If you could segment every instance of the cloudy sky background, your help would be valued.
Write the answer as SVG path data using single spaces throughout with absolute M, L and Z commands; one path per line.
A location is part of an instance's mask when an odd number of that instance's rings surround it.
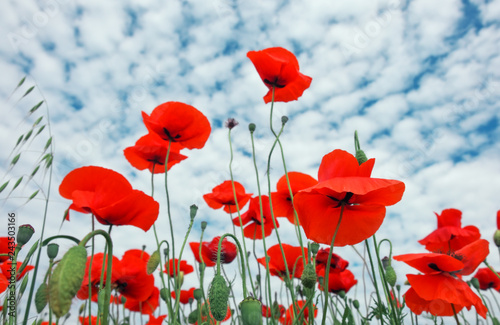
M 26 119 L 25 112 L 43 98 L 48 105 L 55 157 L 46 236 L 62 233 L 83 237 L 90 229 L 90 216 L 74 214 L 71 221 L 58 228 L 69 202 L 58 195 L 57 187 L 65 175 L 74 168 L 92 164 L 114 169 L 126 176 L 135 188 L 151 193 L 150 174 L 132 169 L 121 152 L 146 133 L 140 111 L 149 112 L 165 101 L 180 101 L 195 106 L 209 118 L 213 129 L 205 148 L 184 153 L 190 157 L 170 170 L 169 183 L 177 241 L 181 242 L 189 221 L 189 206 L 196 203 L 200 208 L 189 241 L 199 240 L 201 220 L 209 221 L 205 239 L 233 230 L 224 212 L 210 210 L 201 197 L 228 178 L 229 149 L 224 121 L 232 116 L 241 123 L 232 132 L 235 155 L 234 176 L 252 193 L 257 193 L 247 124 L 256 123 L 256 148 L 261 184 L 266 192 L 265 166 L 272 139 L 269 129 L 269 107 L 262 100 L 267 90 L 245 53 L 279 45 L 296 53 L 302 72 L 314 80 L 299 101 L 275 104 L 275 127 L 283 114 L 290 118 L 282 137 L 288 170 L 304 172 L 316 177 L 322 156 L 337 148 L 354 152 L 353 133 L 358 130 L 362 147 L 368 156 L 377 158 L 372 176 L 405 181 L 406 191 L 402 201 L 389 209 L 386 219 L 376 237 L 392 239 L 395 254 L 424 251 L 417 242 L 436 227 L 435 213 L 451 207 L 463 210 L 463 225 L 475 224 L 488 241 L 493 235 L 500 188 L 499 100 L 500 96 L 500 1 L 459 0 L 383 1 L 296 1 L 232 0 L 186 1 L 129 1 L 106 3 L 95 1 L 51 0 L 47 1 L 3 1 L 0 13 L 0 45 L 1 151 L 1 183 L 11 179 L 9 187 L 1 193 L 3 215 L 15 211 L 19 224 L 30 223 L 40 232 L 44 203 L 42 195 L 24 205 L 39 184 L 46 192 L 49 174 L 38 174 L 31 183 L 24 182 L 6 198 L 15 180 L 31 173 L 48 136 L 47 130 L 26 143 L 19 163 L 9 168 L 17 138 L 28 131 L 38 116 L 46 115 L 47 105 Z M 113 229 L 116 256 L 120 257 L 126 250 L 146 245 L 150 254 L 155 246 L 152 233 L 126 226 Z M 362 263 L 349 246 L 336 251 L 351 262 L 350 268 L 361 278 Z M 286 243 L 298 244 L 293 230 L 283 218 L 280 234 Z M 167 217 L 163 208 L 157 223 L 161 238 L 170 240 Z M 277 151 L 274 156 L 271 174 L 273 184 L 284 174 Z M 159 175 L 155 196 L 165 208 L 164 193 Z M 408 269 L 399 262 L 396 267 L 401 284 Z M 27 74 L 26 83 L 12 94 L 17 82 Z M 29 87 L 36 84 L 36 89 L 22 100 L 18 100 Z M 489 262 L 500 267 L 498 257 L 492 254 Z M 66 241 L 60 241 L 63 251 L 72 245 Z M 353 295 L 363 296 L 361 285 Z M 192 262 L 190 249 L 183 255 Z

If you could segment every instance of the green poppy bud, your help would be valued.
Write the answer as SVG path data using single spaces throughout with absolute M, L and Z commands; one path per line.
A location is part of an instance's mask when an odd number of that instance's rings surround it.
M 314 267 L 311 263 L 307 263 L 302 273 L 301 280 L 302 285 L 306 288 L 312 289 L 315 285 L 317 280 L 317 276 Z
M 343 299 L 344 297 L 345 299 L 346 293 L 344 290 L 341 290 L 335 293 L 339 296 L 339 297 Z
M 249 126 L 249 130 L 252 134 L 255 130 L 256 128 L 256 126 L 254 123 L 250 123 Z
M 201 229 L 204 230 L 205 230 L 207 226 L 207 222 L 206 221 L 202 221 L 201 224 Z
M 225 318 L 227 311 L 228 302 L 229 294 L 229 289 L 223 276 L 217 274 L 212 281 L 209 291 L 209 296 L 210 311 L 216 321 L 221 321 Z
M 192 221 L 195 217 L 197 213 L 198 209 L 198 207 L 194 204 L 190 206 L 190 217 Z
M 355 301 L 354 299 L 352 303 L 354 307 L 354 308 L 358 310 L 360 306 L 360 303 L 359 302 L 356 298 Z
M 242 325 L 260 325 L 263 323 L 262 318 L 262 306 L 261 302 L 257 299 L 249 296 L 242 301 L 239 305 L 241 312 Z
M 382 261 L 382 265 L 384 269 L 385 270 L 390 264 L 391 266 L 391 261 L 387 256 L 383 258 L 382 257 L 381 263 Z
M 33 235 L 35 231 L 33 227 L 28 224 L 23 225 L 19 226 L 17 237 L 17 244 L 21 247 L 27 243 L 31 238 Z
M 193 291 L 193 295 L 196 300 L 199 301 L 203 298 L 203 294 L 202 290 L 198 288 Z
M 394 287 L 396 283 L 397 277 L 396 273 L 394 269 L 391 265 L 388 265 L 385 270 L 385 278 L 387 282 L 392 286 L 390 287 Z
M 169 292 L 167 288 L 164 288 L 160 289 L 160 295 L 161 299 L 167 303 L 168 303 L 168 299 L 170 298 Z
M 359 165 L 360 165 L 367 161 L 368 160 L 366 155 L 363 150 L 357 150 L 355 155 Z
M 286 124 L 289 119 L 287 116 L 282 116 L 281 119 L 282 124 Z
M 47 247 L 47 254 L 49 258 L 50 259 L 52 260 L 56 258 L 58 254 L 59 249 L 59 245 L 55 243 L 49 243 Z
M 148 275 L 152 274 L 157 268 L 160 263 L 161 258 L 159 253 L 158 250 L 155 250 L 150 257 L 147 263 L 146 269 Z
M 193 324 L 197 322 L 199 317 L 199 313 L 198 309 L 194 309 L 188 316 L 188 322 L 189 324 Z
M 320 245 L 318 243 L 314 242 L 310 243 L 310 249 L 312 254 L 315 255 L 316 255 L 319 250 Z
M 470 282 L 475 289 L 479 290 L 480 288 L 479 280 L 478 279 L 474 277 L 474 278 L 471 279 Z
M 493 237 L 495 245 L 498 247 L 500 247 L 500 230 L 497 229 L 494 234 L 494 237 Z

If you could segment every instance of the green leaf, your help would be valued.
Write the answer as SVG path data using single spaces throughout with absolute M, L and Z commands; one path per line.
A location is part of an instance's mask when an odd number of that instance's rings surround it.
M 44 281 L 39 287 L 35 295 L 35 306 L 38 313 L 41 313 L 47 304 L 48 300 L 48 287 L 46 283 Z
M 44 102 L 43 100 L 41 101 L 31 108 L 29 112 L 31 114 L 35 112 L 43 103 Z
M 26 91 L 22 97 L 24 97 L 28 95 L 28 94 L 32 92 L 35 87 L 36 86 L 33 86 L 31 87 Z
M 0 187 L 0 193 L 6 188 L 10 181 L 10 180 L 6 182 L 1 186 Z
M 14 157 L 11 162 L 11 165 L 15 165 L 18 161 L 20 157 L 20 153 Z
M 19 178 L 15 184 L 12 190 L 12 191 L 19 186 L 23 179 L 23 176 Z

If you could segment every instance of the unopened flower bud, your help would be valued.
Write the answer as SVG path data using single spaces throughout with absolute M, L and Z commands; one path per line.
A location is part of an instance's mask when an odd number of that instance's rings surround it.
M 312 254 L 315 255 L 316 255 L 319 250 L 320 245 L 318 243 L 314 242 L 310 244 L 310 249 Z
M 256 128 L 256 126 L 254 123 L 250 123 L 249 126 L 249 130 L 252 134 L 255 130 Z
M 194 204 L 190 206 L 190 217 L 192 221 L 195 217 L 198 210 L 198 207 Z
M 207 226 L 207 222 L 206 221 L 202 221 L 201 224 L 201 229 L 204 230 L 205 230 Z
M 215 320 L 222 321 L 225 317 L 227 313 L 228 300 L 229 296 L 229 289 L 223 276 L 219 275 L 215 275 L 210 287 L 209 292 L 210 311 Z
M 494 234 L 494 237 L 493 237 L 495 245 L 498 247 L 500 247 L 500 230 L 497 229 Z
M 31 238 L 33 235 L 35 231 L 33 227 L 28 224 L 23 225 L 19 226 L 17 237 L 17 243 L 19 246 L 19 248 L 26 244 Z
M 471 279 L 470 282 L 475 289 L 479 290 L 480 288 L 480 284 L 478 279 L 474 277 L 474 278 Z
M 188 322 L 189 324 L 193 324 L 197 322 L 198 322 L 199 315 L 199 311 L 198 309 L 194 309 L 188 316 Z
M 343 299 L 344 297 L 345 299 L 346 293 L 344 290 L 341 290 L 337 292 L 337 295 L 341 298 Z
M 352 303 L 354 307 L 354 308 L 358 310 L 360 306 L 360 303 L 359 302 L 356 298 L 355 301 L 354 299 Z
M 193 295 L 196 300 L 199 301 L 202 299 L 203 295 L 202 290 L 198 288 L 193 291 Z
M 229 128 L 227 129 L 231 129 L 233 128 L 239 124 L 234 118 L 228 118 L 228 119 L 225 123 L 225 127 Z
M 167 303 L 170 298 L 169 292 L 167 288 L 164 288 L 160 289 L 160 296 L 163 301 Z
M 317 276 L 314 267 L 311 263 L 307 263 L 302 273 L 301 280 L 302 285 L 306 288 L 312 289 L 315 285 L 317 280 Z
M 164 248 L 163 253 L 165 257 L 167 257 L 169 253 L 169 249 L 168 248 Z
M 262 325 L 262 306 L 261 302 L 257 299 L 250 296 L 242 301 L 239 305 L 241 311 L 242 325 Z
M 357 150 L 355 155 L 359 165 L 360 165 L 367 161 L 368 160 L 366 155 L 363 150 Z
M 157 268 L 160 263 L 160 252 L 159 254 L 158 250 L 155 250 L 150 257 L 148 261 L 146 266 L 147 274 L 149 275 L 153 273 Z
M 50 259 L 52 260 L 56 258 L 58 254 L 59 249 L 59 245 L 55 243 L 49 243 L 47 247 L 47 254 L 49 258 Z
M 395 271 L 393 267 L 390 265 L 388 265 L 385 270 L 385 277 L 387 282 L 393 287 L 395 286 L 397 280 L 397 276 Z
M 287 116 L 282 116 L 281 119 L 282 124 L 286 124 L 289 119 Z
M 391 265 L 391 261 L 387 256 L 383 258 L 381 259 L 383 260 L 381 260 L 383 268 L 386 269 L 387 267 L 387 266 Z

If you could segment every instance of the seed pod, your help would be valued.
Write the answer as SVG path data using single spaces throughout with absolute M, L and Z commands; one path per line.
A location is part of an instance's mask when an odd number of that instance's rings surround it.
M 157 268 L 160 263 L 160 258 L 161 260 L 160 253 L 157 251 L 159 250 L 155 250 L 150 257 L 147 263 L 147 274 L 149 275 L 153 273 Z
M 356 299 L 357 300 L 353 300 L 353 303 L 352 301 L 354 308 L 358 310 L 360 308 L 360 304 L 358 300 Z
M 35 231 L 33 227 L 28 224 L 23 225 L 19 226 L 17 237 L 17 244 L 21 247 L 27 243 L 31 238 L 33 235 Z
M 193 295 L 196 300 L 199 301 L 203 298 L 203 294 L 202 290 L 198 288 L 193 291 Z
M 46 283 L 44 282 L 39 286 L 35 295 L 35 306 L 38 313 L 40 314 L 47 304 L 48 300 L 48 288 Z
M 72 300 L 81 286 L 84 277 L 87 258 L 87 250 L 82 246 L 74 246 L 67 251 L 55 269 L 49 283 L 49 303 L 50 307 L 56 316 L 59 318 L 67 314 L 70 309 Z
M 360 165 L 368 160 L 366 155 L 363 150 L 357 150 L 356 153 L 356 158 L 358 162 L 359 166 Z
M 250 123 L 249 126 L 249 130 L 252 134 L 255 130 L 256 128 L 256 126 L 254 123 Z
M 189 324 L 193 324 L 197 322 L 199 317 L 199 313 L 198 309 L 194 309 L 188 316 L 188 322 Z
M 47 254 L 49 258 L 50 259 L 52 260 L 56 258 L 58 254 L 59 249 L 59 245 L 55 243 L 50 243 L 52 244 L 48 244 L 47 249 Z
M 209 291 L 209 297 L 210 311 L 216 321 L 222 321 L 225 317 L 227 313 L 228 300 L 229 296 L 229 289 L 223 276 L 217 274 L 212 281 Z
M 304 268 L 301 278 L 301 282 L 304 287 L 310 289 L 314 288 L 315 285 L 317 280 L 317 276 L 314 267 L 311 263 L 308 263 Z
M 262 318 L 262 306 L 261 302 L 257 299 L 250 296 L 242 301 L 239 305 L 241 312 L 242 325 L 260 325 L 263 323 Z

